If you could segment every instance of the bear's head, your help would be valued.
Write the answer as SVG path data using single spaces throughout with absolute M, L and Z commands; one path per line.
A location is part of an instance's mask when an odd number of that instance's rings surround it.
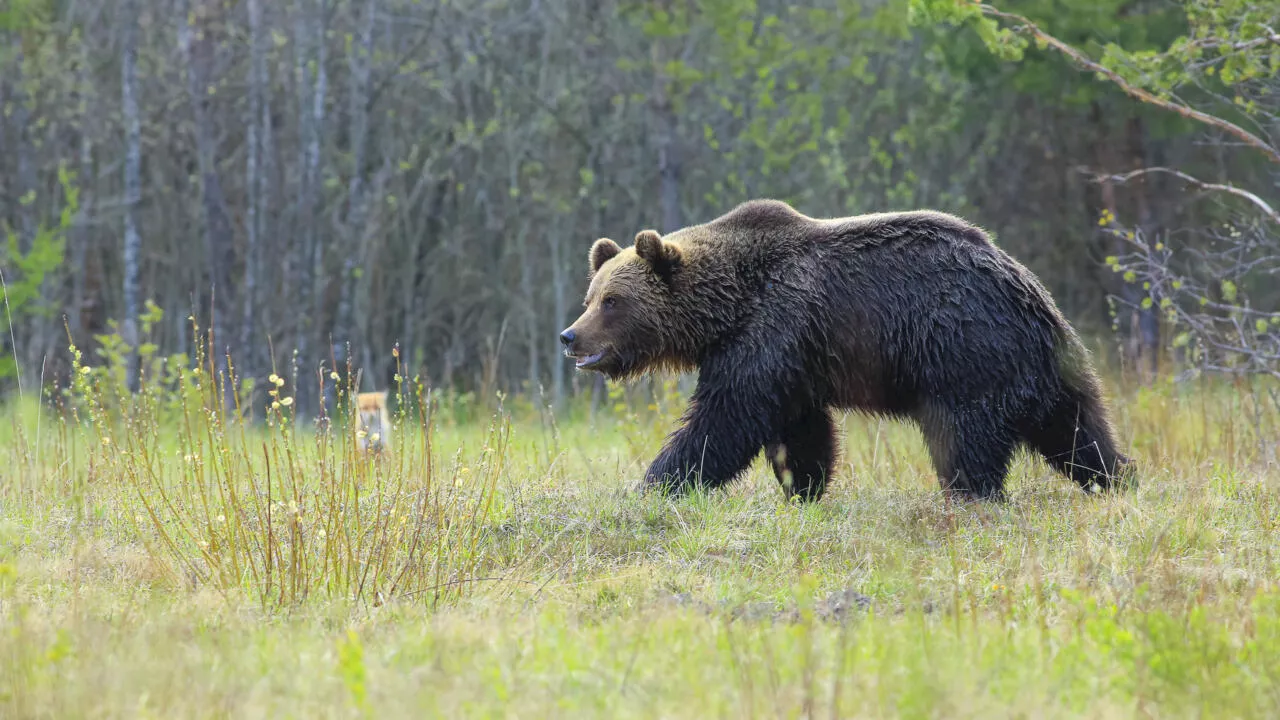
M 636 235 L 633 247 L 624 249 L 612 240 L 604 238 L 595 241 L 589 253 L 589 286 L 583 303 L 584 313 L 560 335 L 567 356 L 575 359 L 577 368 L 595 370 L 615 379 L 639 374 L 659 366 L 678 366 L 687 364 L 683 351 L 681 317 L 687 314 L 678 301 L 681 275 L 685 268 L 686 259 L 679 245 L 663 238 L 654 230 L 644 230 Z

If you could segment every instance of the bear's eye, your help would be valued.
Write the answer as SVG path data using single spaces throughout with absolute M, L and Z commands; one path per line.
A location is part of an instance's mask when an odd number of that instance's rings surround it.
M 602 307 L 605 309 L 612 309 L 616 304 L 616 298 L 612 296 L 607 296 L 602 301 Z

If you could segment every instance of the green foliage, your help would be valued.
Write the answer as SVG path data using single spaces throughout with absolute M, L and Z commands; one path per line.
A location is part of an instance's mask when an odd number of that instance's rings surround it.
M 1021 60 L 1028 41 L 1007 28 L 1001 28 L 997 21 L 983 16 L 979 3 L 968 0 L 910 0 L 908 7 L 909 22 L 914 26 L 927 27 L 931 25 L 969 26 L 992 53 L 1004 60 Z
M 894 3 L 868 8 L 839 3 L 789 7 L 782 15 L 765 10 L 752 0 L 717 0 L 668 8 L 646 3 L 634 9 L 632 17 L 663 59 L 654 68 L 632 60 L 620 61 L 622 71 L 655 74 L 680 116 L 727 165 L 725 171 L 707 179 L 706 203 L 719 207 L 746 197 L 748 178 L 767 179 L 782 186 L 770 194 L 798 203 L 815 185 L 860 183 L 875 184 L 879 179 L 848 172 L 840 151 L 855 126 L 880 103 L 891 103 L 876 86 L 880 78 L 872 68 L 872 58 L 906 39 L 908 30 L 904 6 Z M 911 143 L 912 129 L 894 128 L 895 145 Z M 843 98 L 859 97 L 855 104 L 862 116 L 851 112 Z M 881 153 L 878 174 L 893 174 Z M 682 48 L 694 42 L 699 50 L 685 58 Z
M 232 387 L 237 403 L 244 402 L 247 406 L 232 408 L 253 416 L 253 408 L 248 406 L 255 396 L 257 380 L 252 376 L 214 377 L 212 367 L 202 345 L 197 345 L 194 358 L 184 354 L 162 354 L 156 336 L 166 313 L 149 297 L 137 319 L 137 345 L 131 345 L 121 332 L 119 323 L 113 319 L 107 321 L 109 332 L 94 335 L 96 363 L 88 362 L 73 340 L 69 348 L 72 361 L 72 384 L 61 391 L 60 399 L 68 408 L 104 423 L 118 422 L 132 415 L 143 414 L 161 424 L 181 422 L 187 410 L 200 405 L 213 388 Z M 137 391 L 131 393 L 127 376 L 130 355 L 137 352 Z M 192 337 L 201 337 L 201 329 L 194 317 L 190 317 Z M 277 395 L 273 386 L 270 398 Z
M 348 629 L 347 636 L 339 641 L 337 646 L 339 671 L 356 707 L 364 714 L 368 715 L 367 678 L 363 648 L 358 635 L 353 629 Z
M 21 32 L 30 30 L 41 29 L 47 22 L 54 4 L 51 0 L 6 0 L 3 7 L 0 7 L 0 31 Z
M 1270 27 L 1280 15 L 1280 3 L 1207 0 L 1191 0 L 1181 5 L 1182 16 L 1177 37 L 1163 38 L 1152 48 L 1135 48 L 1132 39 L 1121 39 L 1105 44 L 1098 61 L 1132 86 L 1148 90 L 1159 98 L 1181 104 L 1210 103 L 1218 95 L 1234 99 L 1233 105 L 1222 106 L 1217 114 L 1233 121 L 1241 115 L 1258 115 L 1262 109 L 1251 95 L 1251 86 L 1260 81 L 1272 80 L 1280 70 L 1280 55 L 1270 38 L 1274 32 Z
M 1046 102 L 1086 108 L 1095 102 L 1122 103 L 1120 114 L 1142 113 L 1151 117 L 1152 122 L 1177 125 L 1181 121 L 1122 99 L 1122 92 L 1108 83 L 1096 81 L 1039 39 L 1032 40 L 1012 21 L 1004 22 L 983 13 L 981 4 L 967 0 L 911 0 L 911 20 L 927 32 L 935 25 L 968 27 L 974 32 L 971 36 L 947 34 L 945 42 L 937 40 L 952 69 L 974 80 L 1001 83 L 1020 93 L 1031 94 Z M 1000 11 L 1025 16 L 1050 34 L 1095 58 L 1112 58 L 1123 71 L 1130 75 L 1142 74 L 1119 48 L 1130 48 L 1136 58 L 1166 46 L 1187 27 L 1184 13 L 1174 5 L 1155 4 L 1135 8 L 1126 0 L 1093 0 L 1083 3 L 1061 3 L 1050 0 L 1014 0 L 992 4 Z M 974 39 L 989 53 L 975 52 Z M 1014 64 L 993 64 L 993 59 Z
M 51 227 L 41 224 L 37 228 L 28 251 L 23 253 L 18 232 L 10 227 L 5 228 L 7 238 L 5 253 L 0 259 L 0 271 L 4 275 L 5 312 L 0 318 L 0 336 L 5 344 L 14 324 L 21 324 L 25 319 L 49 317 L 53 311 L 42 292 L 47 277 L 62 266 L 64 253 L 66 231 L 71 227 L 78 205 L 79 190 L 74 183 L 75 175 L 59 165 L 58 179 L 62 187 L 64 202 L 56 225 Z M 0 379 L 14 376 L 17 372 L 13 356 L 0 357 Z

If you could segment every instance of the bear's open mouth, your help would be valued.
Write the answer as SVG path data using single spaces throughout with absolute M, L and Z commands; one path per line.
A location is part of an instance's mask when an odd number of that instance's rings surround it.
M 603 356 L 603 352 L 598 352 L 589 355 L 581 356 L 575 356 L 575 364 L 577 368 L 586 368 L 599 362 Z

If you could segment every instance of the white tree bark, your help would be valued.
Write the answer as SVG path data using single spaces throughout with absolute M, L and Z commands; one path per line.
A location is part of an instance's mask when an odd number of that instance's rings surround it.
M 122 108 L 125 122 L 126 146 L 124 175 L 125 193 L 125 220 L 123 258 L 124 338 L 134 350 L 130 354 L 127 367 L 127 376 L 130 389 L 136 391 L 138 369 L 136 349 L 138 342 L 136 324 L 139 307 L 139 261 L 141 241 L 138 226 L 138 206 L 140 199 L 141 134 L 137 96 L 137 73 L 136 69 L 138 12 L 136 0 L 125 0 L 121 15 L 124 25 L 122 48 Z
M 262 178 L 262 131 L 267 119 L 263 99 L 266 78 L 265 57 L 262 35 L 262 15 L 261 0 L 247 0 L 251 60 L 248 75 L 249 94 L 248 99 L 248 115 L 246 119 L 246 252 L 242 290 L 242 315 L 239 340 L 241 359 L 250 373 L 255 363 L 249 358 L 257 356 L 252 352 L 257 302 L 257 271 L 262 259 L 260 237 L 262 218 L 263 188 L 267 185 Z

